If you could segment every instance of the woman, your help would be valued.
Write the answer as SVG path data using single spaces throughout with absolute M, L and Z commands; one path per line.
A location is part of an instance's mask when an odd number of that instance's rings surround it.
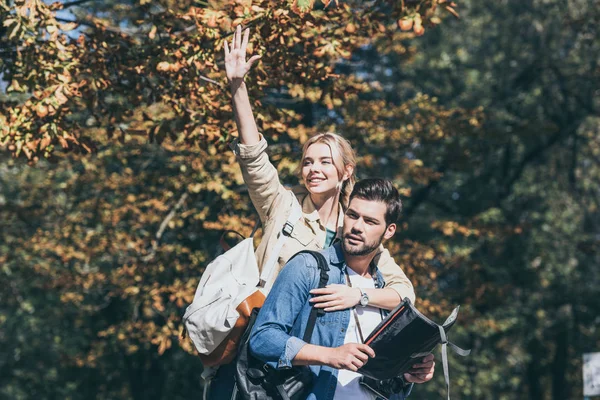
M 302 208 L 303 216 L 295 226 L 280 253 L 275 272 L 264 287 L 269 290 L 280 270 L 293 255 L 304 249 L 319 250 L 331 245 L 336 237 L 340 237 L 344 210 L 347 205 L 355 180 L 354 170 L 356 165 L 353 151 L 348 141 L 336 134 L 326 133 L 314 136 L 304 144 L 300 172 L 304 184 L 288 190 L 280 183 L 277 171 L 266 154 L 267 142 L 258 131 L 252 111 L 244 78 L 260 56 L 255 55 L 246 60 L 246 52 L 249 36 L 248 28 L 243 34 L 239 25 L 229 46 L 225 41 L 225 65 L 233 100 L 233 108 L 239 135 L 233 146 L 252 200 L 263 225 L 263 238 L 256 251 L 259 268 L 268 260 L 280 232 L 290 213 L 296 197 Z M 390 256 L 388 251 L 380 247 L 380 252 L 374 259 L 386 283 L 385 288 L 364 290 L 369 298 L 369 305 L 391 310 L 405 297 L 415 300 L 413 286 L 401 269 Z M 361 293 L 360 288 L 351 288 L 345 285 L 330 285 L 323 289 L 316 289 L 310 292 L 316 296 L 311 299 L 315 306 L 328 312 L 347 309 L 360 303 Z M 233 364 L 221 366 L 211 385 L 210 398 L 230 398 L 233 384 Z
M 292 196 L 296 196 L 302 207 L 303 217 L 295 226 L 291 238 L 287 240 L 279 256 L 278 268 L 267 288 L 272 284 L 278 272 L 296 252 L 306 249 L 318 250 L 330 245 L 341 229 L 344 211 L 355 180 L 355 162 L 353 150 L 348 142 L 338 135 L 329 133 L 320 134 L 308 140 L 304 145 L 300 172 L 304 185 L 288 190 L 280 182 L 276 170 L 270 162 L 266 153 L 267 141 L 259 134 L 252 112 L 244 77 L 261 56 L 255 55 L 246 60 L 246 52 L 249 36 L 248 28 L 243 34 L 239 25 L 229 46 L 225 41 L 225 65 L 233 100 L 233 107 L 239 138 L 233 144 L 250 196 L 263 224 L 263 238 L 256 252 L 259 269 L 270 256 L 278 234 L 291 211 L 293 200 Z M 381 248 L 381 253 L 374 259 L 386 282 L 386 287 L 368 292 L 370 304 L 380 308 L 393 309 L 403 298 L 408 297 L 414 302 L 414 289 L 407 277 L 385 249 Z M 360 290 L 341 285 L 323 290 L 315 300 L 316 307 L 323 307 L 327 311 L 339 310 L 355 306 L 360 300 Z

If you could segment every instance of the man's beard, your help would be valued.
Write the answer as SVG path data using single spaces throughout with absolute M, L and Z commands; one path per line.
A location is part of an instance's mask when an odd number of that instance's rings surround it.
M 349 245 L 346 240 L 346 236 L 343 234 L 342 243 L 342 247 L 345 253 L 346 254 L 352 256 L 361 256 L 366 255 L 372 252 L 378 248 L 382 242 L 385 232 L 384 232 L 379 239 L 371 242 L 362 242 L 358 245 Z

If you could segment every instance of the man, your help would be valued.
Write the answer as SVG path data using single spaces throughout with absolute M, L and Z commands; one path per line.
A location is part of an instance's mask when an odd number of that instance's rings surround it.
M 329 264 L 329 276 L 328 285 L 342 284 L 357 288 L 361 294 L 360 306 L 353 310 L 348 309 L 329 312 L 318 318 L 310 345 L 301 340 L 313 302 L 319 301 L 321 307 L 335 308 L 335 298 L 326 299 L 328 289 L 317 289 L 320 273 L 315 258 L 307 254 L 302 254 L 291 259 L 278 277 L 258 316 L 250 337 L 250 350 L 258 358 L 280 369 L 289 368 L 293 365 L 309 365 L 317 377 L 309 398 L 322 400 L 341 399 L 375 399 L 376 395 L 359 384 L 361 376 L 355 372 L 371 358 L 375 356 L 373 350 L 362 342 L 383 318 L 381 310 L 369 305 L 365 290 L 383 287 L 384 283 L 381 274 L 371 262 L 381 242 L 394 236 L 401 207 L 399 194 L 390 181 L 379 179 L 365 179 L 356 184 L 350 198 L 350 202 L 345 214 L 341 243 L 337 243 L 322 252 Z M 403 398 L 409 394 L 413 383 L 422 383 L 432 378 L 434 369 L 433 355 L 428 355 L 421 364 L 417 364 L 404 378 L 407 383 L 398 397 Z M 311 294 L 321 294 L 320 300 L 311 299 Z

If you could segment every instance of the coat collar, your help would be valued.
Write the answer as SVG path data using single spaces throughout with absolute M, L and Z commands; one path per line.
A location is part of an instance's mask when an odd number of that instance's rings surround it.
M 320 222 L 320 217 L 315 205 L 310 196 L 310 194 L 303 185 L 298 185 L 292 189 L 296 196 L 301 199 L 301 204 L 304 217 L 309 223 Z M 343 208 L 340 202 L 338 209 L 337 224 L 337 229 L 336 236 L 338 237 L 341 235 L 343 223 L 344 215 Z

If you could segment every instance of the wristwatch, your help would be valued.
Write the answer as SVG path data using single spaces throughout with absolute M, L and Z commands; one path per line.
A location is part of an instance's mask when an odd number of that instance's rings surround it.
M 360 287 L 358 288 L 361 294 L 360 300 L 359 301 L 359 305 L 363 307 L 365 307 L 367 306 L 369 302 L 369 297 Z

